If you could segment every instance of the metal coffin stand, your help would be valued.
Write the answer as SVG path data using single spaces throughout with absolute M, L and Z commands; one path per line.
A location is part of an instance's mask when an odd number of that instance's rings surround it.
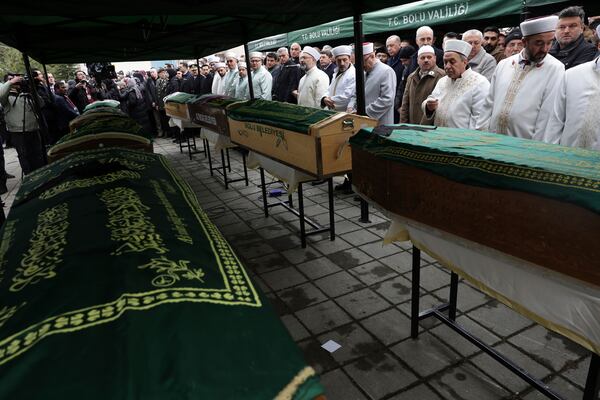
M 245 181 L 245 186 L 249 186 L 248 174 L 246 162 L 246 154 L 242 152 L 242 157 L 244 178 L 232 179 L 228 177 L 228 172 L 232 173 L 230 159 L 229 148 L 223 149 L 220 150 L 221 158 L 221 166 L 213 166 L 211 153 L 210 152 L 210 144 L 207 139 L 203 139 L 205 149 L 209 164 L 209 170 L 212 177 L 215 171 L 221 175 L 222 179 L 218 178 L 224 185 L 227 190 L 230 183 Z
M 412 278 L 411 301 L 411 336 L 414 340 L 419 336 L 419 321 L 429 318 L 434 317 L 490 356 L 496 361 L 533 387 L 549 399 L 558 400 L 565 400 L 542 381 L 536 378 L 472 334 L 465 329 L 455 321 L 456 317 L 458 284 L 459 277 L 455 272 L 451 272 L 451 280 L 449 298 L 449 302 L 420 312 L 419 302 L 420 274 L 421 258 L 419 249 L 413 246 L 412 251 Z M 600 356 L 592 352 L 584 393 L 583 400 L 596 400 L 600 398 Z M 444 311 L 448 311 L 448 315 L 444 315 Z

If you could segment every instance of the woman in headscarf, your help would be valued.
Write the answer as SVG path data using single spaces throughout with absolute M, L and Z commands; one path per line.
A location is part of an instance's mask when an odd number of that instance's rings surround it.
M 136 78 L 131 78 L 127 80 L 127 86 L 125 90 L 121 95 L 121 102 L 124 113 L 125 112 L 132 118 L 142 126 L 146 134 L 150 135 L 152 131 L 152 127 L 150 121 L 149 121 L 147 105 L 143 95 L 138 85 Z

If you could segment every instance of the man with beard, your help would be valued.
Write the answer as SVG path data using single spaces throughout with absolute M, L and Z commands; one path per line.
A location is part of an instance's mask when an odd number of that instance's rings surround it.
M 300 68 L 305 71 L 305 75 L 300 80 L 298 88 L 295 92 L 298 99 L 298 105 L 316 108 L 321 108 L 321 99 L 325 96 L 329 83 L 329 78 L 326 73 L 317 68 L 317 63 L 320 58 L 320 52 L 309 46 L 305 46 L 300 55 Z
M 483 106 L 490 87 L 489 81 L 484 77 L 468 67 L 468 56 L 471 52 L 471 44 L 461 40 L 450 39 L 446 41 L 443 59 L 446 76 L 439 80 L 430 96 L 422 103 L 423 119 L 424 124 L 455 128 L 474 129 L 479 118 L 483 112 Z
M 233 97 L 235 93 L 235 89 L 239 72 L 237 65 L 238 59 L 236 54 L 232 52 L 225 53 L 226 64 L 228 69 L 223 79 L 224 94 L 227 96 Z
M 278 77 L 273 82 L 273 86 L 272 99 L 280 102 L 297 103 L 296 97 L 292 94 L 298 87 L 299 82 L 303 74 L 300 66 L 291 59 L 287 48 L 283 47 L 278 49 L 277 53 L 280 61 L 281 69 Z
M 583 63 L 593 60 L 598 52 L 596 47 L 585 40 L 583 35 L 585 14 L 583 9 L 578 6 L 573 6 L 562 10 L 559 15 L 558 23 L 555 36 L 556 40 L 550 49 L 549 53 L 565 65 L 565 70 Z
M 250 65 L 252 82 L 254 97 L 257 99 L 272 100 L 272 77 L 271 75 L 262 64 L 263 56 L 262 52 L 252 52 L 249 54 L 250 60 Z
M 554 35 L 558 20 L 557 15 L 523 21 L 520 25 L 523 36 L 524 49 L 518 54 L 501 61 L 496 70 L 492 79 L 489 95 L 486 100 L 485 111 L 481 119 L 478 123 L 477 129 L 524 138 L 545 141 L 546 126 L 553 111 L 556 98 L 564 78 L 564 65 L 548 53 L 553 41 Z
M 422 46 L 418 52 L 418 58 L 419 68 L 407 78 L 406 85 L 402 101 L 402 105 L 399 111 L 400 115 L 400 123 L 421 124 L 423 114 L 421 104 L 431 93 L 440 79 L 445 75 L 445 71 L 436 66 L 435 51 L 431 46 Z
M 238 64 L 238 72 L 239 70 L 238 78 L 236 84 L 236 88 L 234 96 L 237 99 L 246 100 L 250 99 L 248 84 L 248 79 L 247 74 L 248 74 L 246 62 L 240 61 Z
M 394 101 L 396 89 L 396 75 L 393 69 L 387 65 L 380 62 L 378 58 L 375 56 L 373 43 L 363 43 L 363 50 L 364 70 L 366 73 L 364 90 L 365 92 L 365 111 L 368 116 L 378 121 L 378 125 L 393 124 L 394 120 Z M 347 112 L 356 112 L 356 92 L 348 105 Z
M 355 67 L 351 64 L 350 59 L 352 52 L 352 47 L 343 45 L 332 49 L 332 53 L 335 59 L 337 70 L 330 85 L 321 102 L 321 106 L 332 110 L 341 111 L 346 111 L 349 101 L 356 91 L 355 84 Z
M 506 58 L 504 54 L 503 47 L 499 44 L 500 40 L 500 31 L 497 27 L 493 26 L 489 26 L 484 29 L 483 34 L 484 50 L 495 59 L 497 63 L 503 59 Z
M 216 73 L 213 79 L 211 91 L 212 94 L 220 95 L 224 95 L 225 93 L 224 78 L 226 74 L 226 67 L 225 63 L 219 62 L 215 63 Z

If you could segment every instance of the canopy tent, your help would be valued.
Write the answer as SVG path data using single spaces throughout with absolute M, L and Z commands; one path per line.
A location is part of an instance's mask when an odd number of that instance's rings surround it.
M 288 45 L 295 42 L 302 43 L 300 44 L 309 43 L 320 42 L 328 40 L 334 40 L 352 37 L 354 36 L 353 25 L 353 19 L 348 17 L 309 28 L 292 31 L 287 34 L 287 41 Z M 363 24 L 365 23 L 363 15 Z
M 288 40 L 288 36 L 285 34 L 279 34 L 273 36 L 253 41 L 248 43 L 248 47 L 249 51 L 263 51 L 272 49 L 276 49 L 280 47 L 287 46 Z
M 287 0 L 276 2 L 261 0 L 233 4 L 221 1 L 177 0 L 168 3 L 152 1 L 108 2 L 92 2 L 77 6 L 66 0 L 21 3 L 15 2 L 4 5 L 0 17 L 0 41 L 28 54 L 42 63 L 65 63 L 103 61 L 130 61 L 156 59 L 198 57 L 236 46 L 242 43 L 282 33 L 354 14 L 358 11 L 363 13 L 397 4 L 398 0 L 381 0 L 364 3 L 360 1 L 345 1 Z

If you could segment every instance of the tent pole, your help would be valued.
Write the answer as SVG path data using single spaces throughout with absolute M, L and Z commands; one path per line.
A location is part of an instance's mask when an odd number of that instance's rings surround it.
M 244 44 L 245 60 L 247 67 L 248 88 L 249 88 L 250 99 L 254 99 L 254 92 L 252 82 L 251 73 L 249 51 L 248 44 L 245 40 Z
M 363 71 L 364 61 L 362 44 L 364 41 L 364 37 L 362 27 L 362 2 L 355 2 L 353 23 L 354 25 L 354 45 L 356 77 L 357 114 L 362 115 L 366 115 L 365 94 L 365 77 Z M 359 222 L 364 223 L 369 223 L 369 209 L 368 204 L 362 197 L 360 201 L 361 213 Z
M 46 65 L 45 63 L 42 63 L 44 73 L 50 97 L 52 103 L 56 102 L 55 101 L 49 80 Z

